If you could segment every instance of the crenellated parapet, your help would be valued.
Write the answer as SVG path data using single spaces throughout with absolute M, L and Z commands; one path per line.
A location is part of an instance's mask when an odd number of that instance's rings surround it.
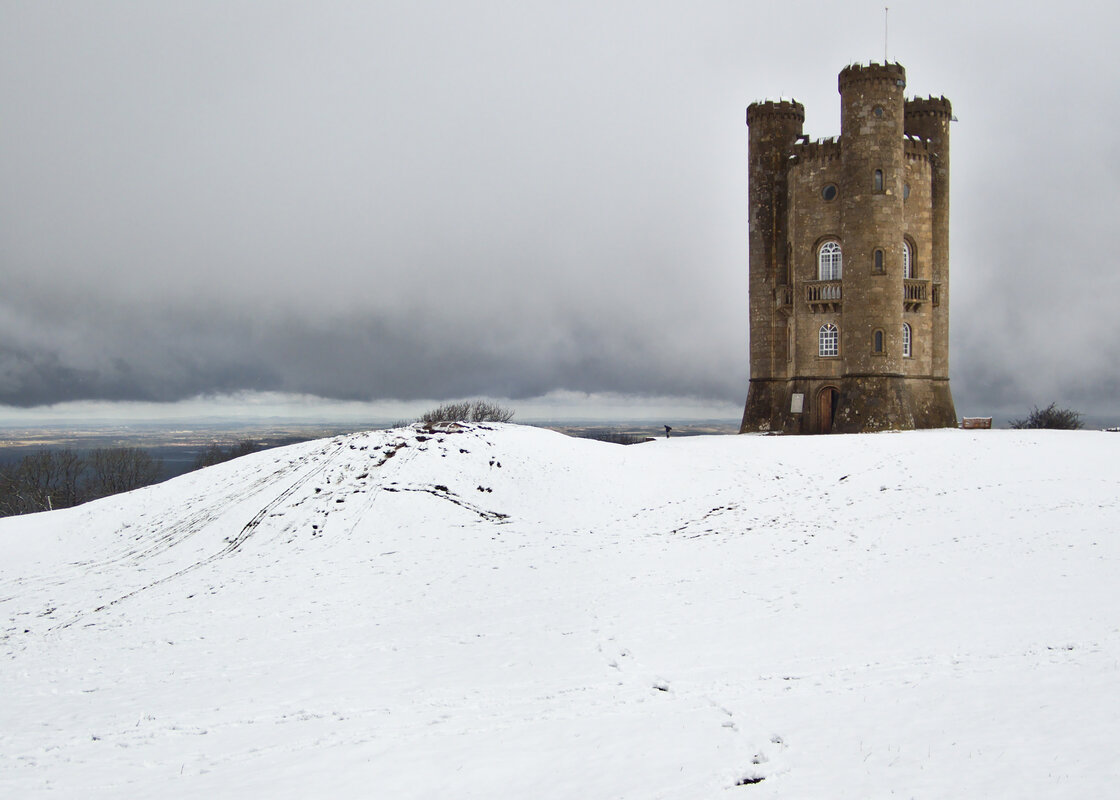
M 943 96 L 934 98 L 930 96 L 926 98 L 913 98 L 905 101 L 905 116 L 908 120 L 926 117 L 944 118 L 946 120 L 952 120 L 952 110 L 950 101 Z
M 746 114 L 746 122 L 748 126 L 764 121 L 776 120 L 803 123 L 805 119 L 804 105 L 799 102 L 790 100 L 755 102 L 748 106 Z
M 812 141 L 805 140 L 797 143 L 792 150 L 792 156 L 799 162 L 838 160 L 841 156 L 841 145 L 836 136 Z
M 838 85 L 840 93 L 844 94 L 845 90 L 862 83 L 885 82 L 898 87 L 906 87 L 906 76 L 904 67 L 897 63 L 880 64 L 875 62 L 867 64 L 853 64 L 843 69 L 839 74 Z
M 919 136 L 908 134 L 904 137 L 904 154 L 908 161 L 929 161 L 934 152 L 929 141 Z

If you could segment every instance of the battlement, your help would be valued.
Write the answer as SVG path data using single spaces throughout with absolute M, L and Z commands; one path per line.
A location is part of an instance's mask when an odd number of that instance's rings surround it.
M 911 160 L 929 160 L 933 152 L 930 141 L 921 137 L 911 134 L 906 134 L 904 140 L 904 153 L 905 157 Z
M 905 101 L 905 117 L 943 117 L 947 119 L 952 119 L 952 110 L 950 101 L 943 96 L 937 98 L 930 96 L 926 98 L 913 98 Z
M 805 119 L 804 105 L 794 100 L 781 100 L 779 101 L 765 101 L 752 103 L 747 109 L 746 116 L 746 122 L 748 126 L 764 120 L 788 120 L 803 123 Z
M 845 92 L 845 87 L 860 83 L 875 82 L 886 82 L 897 86 L 906 87 L 906 76 L 904 67 L 898 63 L 879 64 L 875 62 L 867 64 L 857 64 L 849 65 L 840 72 L 838 80 L 838 87 L 841 94 Z
M 800 161 L 831 160 L 839 158 L 841 154 L 841 147 L 840 142 L 835 136 L 811 141 L 804 139 L 795 144 L 792 150 L 792 155 Z

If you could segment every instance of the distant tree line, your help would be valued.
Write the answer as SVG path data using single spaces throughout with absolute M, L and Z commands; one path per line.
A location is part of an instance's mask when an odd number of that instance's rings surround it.
M 143 449 L 134 447 L 97 448 L 84 453 L 70 449 L 42 449 L 10 463 L 0 465 L 0 517 L 64 508 L 160 482 L 165 477 L 162 465 Z M 263 445 L 251 440 L 244 440 L 228 446 L 211 444 L 195 458 L 193 469 L 200 469 L 264 449 Z
M 225 448 L 218 444 L 211 444 L 196 457 L 194 464 L 194 469 L 199 469 L 221 463 L 265 449 L 263 445 L 253 440 L 242 440 Z
M 142 487 L 160 481 L 163 468 L 144 449 L 121 447 L 95 449 L 83 455 L 69 448 L 53 450 L 42 449 L 15 462 L 0 466 L 0 517 L 73 506 L 91 500 Z
M 629 445 L 648 442 L 653 438 L 645 435 L 613 431 L 587 431 L 577 437 L 610 443 L 625 445 Z

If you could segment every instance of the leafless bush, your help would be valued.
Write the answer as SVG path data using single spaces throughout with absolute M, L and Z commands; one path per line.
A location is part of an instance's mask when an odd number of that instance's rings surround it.
M 423 414 L 417 421 L 427 425 L 431 425 L 447 422 L 508 422 L 514 417 L 514 411 L 504 408 L 493 402 L 481 400 L 445 403 Z
M 1035 406 L 1027 417 L 1009 421 L 1010 427 L 1014 429 L 1047 429 L 1078 430 L 1083 428 L 1084 424 L 1080 418 L 1080 413 L 1069 409 L 1059 408 L 1052 402 L 1048 407 L 1041 409 Z

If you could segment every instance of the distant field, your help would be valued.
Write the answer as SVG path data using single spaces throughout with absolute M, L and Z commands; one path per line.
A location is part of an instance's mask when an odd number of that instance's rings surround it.
M 112 447 L 136 447 L 144 449 L 163 465 L 165 476 L 169 478 L 189 471 L 200 453 L 213 444 L 226 446 L 248 439 L 268 448 L 342 434 L 393 427 L 393 422 L 372 421 L 357 423 L 325 423 L 316 425 L 275 423 L 253 425 L 224 423 L 119 425 L 91 425 L 87 427 L 0 428 L 0 463 L 9 463 L 37 450 L 69 448 L 80 451 Z M 599 424 L 594 422 L 558 420 L 536 425 L 574 436 L 594 438 L 607 434 L 621 434 L 639 437 L 665 437 L 664 426 L 645 423 Z M 672 436 L 737 433 L 738 422 L 716 420 L 673 426 Z
M 166 476 L 171 477 L 189 471 L 199 453 L 214 444 L 227 446 L 249 438 L 266 448 L 382 426 L 364 425 L 239 425 L 207 424 L 190 426 L 149 424 L 140 426 L 91 426 L 85 429 L 32 428 L 0 430 L 0 463 L 10 462 L 41 449 L 71 448 L 80 451 L 111 447 L 136 447 L 144 449 L 163 464 Z

